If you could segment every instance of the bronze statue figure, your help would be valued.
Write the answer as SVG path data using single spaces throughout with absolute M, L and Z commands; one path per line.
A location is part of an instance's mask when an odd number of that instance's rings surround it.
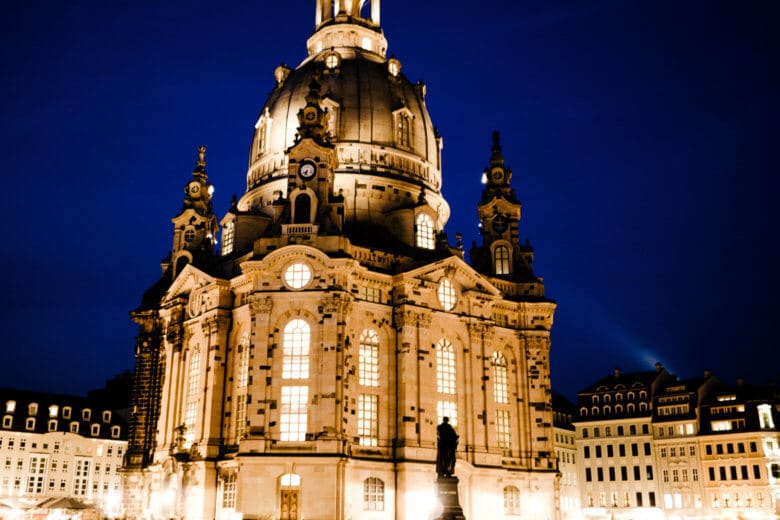
M 444 477 L 451 477 L 454 473 L 457 446 L 459 437 L 453 428 L 449 423 L 449 417 L 444 417 L 442 422 L 437 428 L 437 452 L 436 469 L 437 475 Z

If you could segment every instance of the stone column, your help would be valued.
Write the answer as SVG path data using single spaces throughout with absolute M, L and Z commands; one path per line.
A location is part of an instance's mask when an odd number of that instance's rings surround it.
M 252 318 L 250 347 L 250 379 L 247 389 L 247 396 L 262 413 L 256 419 L 254 414 L 249 414 L 249 405 L 247 405 L 248 439 L 255 437 L 254 431 L 261 431 L 264 439 L 270 439 L 270 424 L 269 403 L 273 399 L 271 382 L 272 354 L 269 343 L 270 325 L 270 315 L 273 308 L 273 301 L 271 297 L 261 294 L 256 294 L 251 297 L 250 305 Z

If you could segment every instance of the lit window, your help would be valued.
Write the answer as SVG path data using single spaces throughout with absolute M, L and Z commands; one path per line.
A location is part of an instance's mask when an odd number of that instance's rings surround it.
M 199 393 L 200 385 L 201 360 L 200 355 L 200 349 L 196 346 L 191 352 L 191 357 L 189 365 L 188 396 L 196 395 Z
M 284 330 L 283 343 L 283 354 L 282 379 L 305 379 L 309 377 L 309 364 L 310 330 L 309 326 L 304 320 L 298 319 L 294 319 L 287 324 Z
M 494 402 L 500 404 L 508 404 L 507 366 L 506 360 L 502 354 L 498 352 L 495 352 L 492 357 L 493 376 L 494 384 Z
M 236 437 L 236 441 L 240 441 L 244 436 L 246 428 L 246 395 L 239 395 L 236 399 L 236 415 L 235 419 Z
M 380 511 L 384 511 L 384 483 L 381 479 L 374 477 L 370 477 L 364 480 L 364 502 L 363 510 Z
M 30 403 L 28 406 L 28 415 L 37 415 L 38 411 L 38 404 L 36 403 Z
M 447 417 L 451 426 L 456 427 L 457 425 L 457 407 L 455 403 L 450 401 L 446 401 L 440 400 L 437 404 L 437 415 L 439 425 L 443 422 L 444 417 Z
M 300 487 L 300 476 L 296 474 L 283 474 L 280 480 L 281 486 L 286 488 L 295 487 Z
M 377 446 L 378 436 L 378 396 L 372 395 L 361 394 L 358 399 L 358 435 L 360 439 L 360 445 L 367 446 Z
M 239 360 L 236 384 L 239 389 L 248 387 L 249 352 L 248 338 L 245 337 L 241 344 L 239 346 Z
M 518 488 L 514 486 L 507 486 L 503 488 L 504 502 L 504 515 L 520 515 L 520 493 Z
M 237 477 L 236 473 L 230 473 L 223 478 L 223 495 L 222 508 L 235 508 L 236 504 Z
M 494 249 L 495 267 L 495 275 L 503 275 L 510 274 L 509 255 L 509 248 L 505 246 L 499 246 Z
M 440 282 L 437 292 L 439 301 L 442 307 L 445 311 L 449 311 L 453 309 L 457 301 L 455 288 L 452 282 L 447 278 L 443 278 Z
M 90 461 L 86 459 L 77 459 L 76 464 L 76 469 L 73 482 L 73 494 L 77 496 L 85 496 L 87 492 L 87 487 L 89 478 L 90 466 Z
M 49 406 L 49 417 L 52 418 L 56 418 L 58 414 L 59 409 L 57 405 L 53 405 Z
M 299 262 L 291 265 L 284 271 L 284 281 L 291 289 L 300 289 L 306 286 L 312 280 L 312 272 L 310 267 L 304 263 Z
M 235 225 L 233 221 L 230 221 L 225 224 L 223 231 L 222 240 L 222 254 L 225 255 L 229 254 L 233 251 L 234 241 L 234 237 Z
M 497 443 L 499 448 L 505 450 L 511 450 L 511 436 L 509 412 L 506 410 L 496 410 L 496 425 Z
M 29 465 L 27 485 L 27 494 L 43 494 L 43 485 L 46 472 L 47 461 L 46 457 L 40 456 L 31 456 Z
M 720 421 L 712 421 L 711 426 L 713 431 L 729 431 L 732 429 L 732 425 L 730 421 L 726 420 L 722 420 Z
M 438 344 L 436 349 L 437 371 L 437 389 L 439 393 L 448 394 L 455 394 L 455 381 L 456 377 L 455 366 L 455 356 L 452 344 L 447 339 L 441 339 Z
M 333 69 L 337 68 L 340 64 L 341 60 L 340 56 L 337 52 L 331 51 L 325 55 L 324 60 L 325 66 L 329 69 Z
M 306 436 L 308 388 L 307 386 L 283 386 L 281 396 L 280 429 L 280 441 L 304 441 Z
M 16 406 L 16 402 L 12 400 L 10 400 L 6 402 L 6 413 L 14 413 L 15 411 Z
M 397 77 L 400 72 L 401 68 L 401 62 L 394 58 L 391 58 L 388 62 L 388 71 L 392 77 Z
M 421 248 L 434 250 L 434 228 L 432 218 L 424 213 L 420 213 L 417 217 L 416 222 L 416 245 Z
M 184 435 L 184 440 L 187 446 L 191 445 L 195 438 L 195 427 L 197 416 L 197 401 L 191 401 L 193 402 L 188 402 L 185 410 L 184 421 L 185 430 Z
M 360 338 L 359 357 L 359 383 L 364 386 L 375 387 L 379 387 L 379 365 L 378 361 L 379 341 L 378 337 L 375 331 L 371 330 L 364 330 L 361 334 Z
M 771 407 L 769 404 L 762 404 L 757 407 L 761 429 L 774 429 L 774 424 L 772 416 Z

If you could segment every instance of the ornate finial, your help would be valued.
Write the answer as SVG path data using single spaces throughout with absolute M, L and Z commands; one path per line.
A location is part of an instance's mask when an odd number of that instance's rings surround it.
M 200 168 L 205 168 L 206 164 L 205 157 L 206 147 L 202 144 L 198 149 L 198 159 L 197 166 Z
M 493 145 L 492 146 L 491 166 L 497 167 L 503 166 L 504 160 L 502 153 L 502 148 L 500 142 L 500 135 L 498 131 L 494 130 L 492 134 Z
M 298 113 L 298 122 L 299 120 L 298 135 L 302 138 L 311 138 L 321 144 L 329 144 L 329 136 L 327 132 L 327 123 L 325 111 L 321 108 L 321 102 L 319 74 L 313 75 L 309 84 L 309 91 L 305 98 L 306 104 Z

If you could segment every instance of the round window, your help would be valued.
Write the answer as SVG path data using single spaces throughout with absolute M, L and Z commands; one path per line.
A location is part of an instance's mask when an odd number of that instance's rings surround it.
M 443 278 L 439 284 L 438 291 L 438 299 L 440 304 L 445 311 L 449 311 L 453 309 L 457 300 L 456 291 L 452 282 L 447 278 Z
M 284 281 L 289 288 L 300 289 L 308 285 L 312 278 L 312 272 L 310 267 L 307 264 L 300 262 L 289 265 L 284 272 Z

